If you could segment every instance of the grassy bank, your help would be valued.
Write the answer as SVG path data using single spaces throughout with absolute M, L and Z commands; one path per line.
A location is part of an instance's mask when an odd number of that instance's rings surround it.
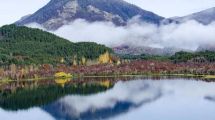
M 119 78 L 126 77 L 180 77 L 184 78 L 189 77 L 203 79 L 209 79 L 213 80 L 214 79 L 215 81 L 215 75 L 203 75 L 187 74 L 121 74 L 117 75 L 74 75 L 71 77 L 66 77 L 68 78 L 63 77 L 62 79 L 70 79 L 87 78 L 114 78 L 121 77 Z M 27 79 L 18 80 L 4 79 L 0 80 L 0 83 L 17 82 L 16 81 L 22 82 L 23 81 L 31 81 L 48 80 L 52 80 L 59 79 L 61 78 L 57 78 L 53 76 L 54 77 L 46 77 Z

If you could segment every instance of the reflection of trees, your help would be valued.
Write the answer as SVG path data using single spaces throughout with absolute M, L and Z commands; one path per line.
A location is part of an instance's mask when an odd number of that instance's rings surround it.
M 131 80 L 133 79 L 137 79 L 137 77 L 124 77 L 120 78 L 116 77 L 100 78 L 94 78 L 90 77 L 88 78 L 78 78 L 70 80 L 64 79 L 49 80 L 35 81 L 29 81 L 11 82 L 10 84 L 2 85 L 2 87 L 0 90 L 0 107 L 11 110 L 26 109 L 35 106 L 40 106 L 45 105 L 58 99 L 66 95 L 71 94 L 90 94 L 95 93 L 106 90 L 112 87 L 114 83 L 120 80 L 125 81 Z M 141 78 L 139 79 L 143 79 L 145 78 Z
M 38 81 L 14 81 L 16 82 L 11 82 L 5 83 L 0 86 L 1 91 L 7 91 L 16 92 L 17 89 L 24 89 L 22 88 L 29 89 L 33 89 L 38 87 Z
M 108 80 L 101 81 L 99 82 L 101 86 L 103 86 L 107 88 L 110 88 L 111 84 L 111 81 L 107 79 Z
M 59 85 L 64 88 L 65 84 L 69 82 L 70 81 L 72 80 L 69 78 L 56 78 L 55 81 L 55 83 Z
M 50 103 L 66 95 L 71 94 L 90 94 L 95 93 L 106 90 L 107 88 L 98 84 L 79 84 L 65 85 L 64 88 L 58 85 L 54 84 L 50 85 L 45 85 L 39 86 L 36 88 L 31 89 L 23 88 L 19 88 L 14 92 L 11 91 L 13 90 L 5 90 L 1 92 L 0 97 L 0 107 L 2 107 L 4 109 L 10 110 L 27 109 L 31 107 L 38 106 L 42 106 Z

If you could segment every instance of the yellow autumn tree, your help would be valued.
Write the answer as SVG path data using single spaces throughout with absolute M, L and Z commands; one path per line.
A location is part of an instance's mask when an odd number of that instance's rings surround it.
M 99 63 L 102 64 L 112 63 L 111 57 L 108 51 L 103 54 L 99 56 Z
M 74 59 L 73 62 L 73 66 L 77 66 L 78 64 L 76 59 Z
M 4 69 L 2 68 L 0 68 L 0 78 L 3 77 L 4 73 Z
M 77 55 L 74 55 L 72 59 L 72 64 L 73 66 L 77 66 L 78 64 Z
M 119 65 L 121 64 L 121 61 L 119 60 L 118 59 L 116 64 Z
M 64 58 L 61 58 L 60 63 L 64 63 L 65 62 Z
M 16 65 L 15 64 L 11 64 L 10 67 L 10 69 L 12 73 L 16 73 L 17 69 Z
M 85 57 L 82 57 L 81 61 L 82 65 L 86 65 L 87 61 Z
M 56 72 L 54 76 L 57 78 L 68 78 L 72 77 L 72 75 L 68 73 L 68 74 L 64 72 L 58 72 L 57 74 Z

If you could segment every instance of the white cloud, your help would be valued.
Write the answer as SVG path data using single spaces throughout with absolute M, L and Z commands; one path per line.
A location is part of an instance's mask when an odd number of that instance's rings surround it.
M 181 24 L 174 24 L 159 26 L 159 27 L 155 25 L 143 23 L 137 23 L 130 21 L 130 24 L 127 26 L 120 26 L 122 27 L 115 26 L 111 23 L 107 22 L 98 22 L 90 23 L 84 20 L 79 19 L 72 22 L 68 25 L 62 27 L 56 31 L 51 31 L 60 36 L 70 40 L 73 42 L 88 41 L 95 42 L 106 45 L 112 47 L 123 45 L 144 46 L 155 46 L 163 48 L 164 47 L 182 48 L 183 49 L 195 50 L 200 45 L 211 44 L 215 44 L 215 33 L 214 35 L 215 27 L 215 23 L 208 25 L 203 25 L 195 21 L 189 21 L 185 23 Z M 31 24 L 30 27 L 39 27 L 35 24 Z
M 215 34 L 212 32 L 215 31 L 215 24 L 213 23 L 209 25 L 203 25 L 195 21 L 188 21 L 188 22 L 178 25 L 174 24 L 168 25 L 163 26 L 158 28 L 160 33 L 159 32 L 160 41 L 163 46 L 176 47 L 187 49 L 195 50 L 199 45 L 214 44 L 215 44 Z

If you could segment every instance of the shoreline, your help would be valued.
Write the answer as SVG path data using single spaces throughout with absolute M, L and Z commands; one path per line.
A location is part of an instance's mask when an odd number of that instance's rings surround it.
M 10 79 L 3 80 L 5 79 L 0 80 L 0 83 L 18 82 L 29 81 L 33 81 L 48 80 L 65 79 L 70 79 L 87 78 L 109 78 L 126 77 L 180 77 L 184 78 L 182 77 L 187 77 L 203 79 L 213 80 L 213 78 L 215 82 L 215 75 L 203 75 L 187 74 L 129 74 L 131 75 L 127 74 L 121 74 L 119 75 L 74 75 L 74 77 L 53 77 L 55 76 L 51 77 L 44 77 L 38 78 L 17 80 L 8 80 Z

